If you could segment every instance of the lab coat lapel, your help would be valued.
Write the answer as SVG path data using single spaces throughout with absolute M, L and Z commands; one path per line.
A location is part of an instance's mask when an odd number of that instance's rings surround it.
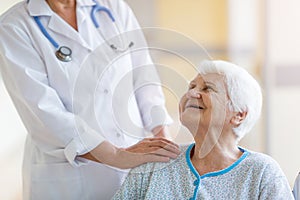
M 79 43 L 84 46 L 84 47 L 89 48 L 89 47 L 86 43 L 82 38 L 79 33 L 68 24 L 61 18 L 56 14 L 54 12 L 49 21 L 48 28 L 54 32 L 58 34 L 62 35 L 67 38 L 74 41 L 75 42 Z M 66 44 L 60 44 L 63 45 L 68 45 Z
M 27 9 L 29 13 L 30 16 L 50 16 L 52 15 L 52 11 L 51 10 L 47 4 L 46 1 L 36 0 L 30 0 L 28 3 Z

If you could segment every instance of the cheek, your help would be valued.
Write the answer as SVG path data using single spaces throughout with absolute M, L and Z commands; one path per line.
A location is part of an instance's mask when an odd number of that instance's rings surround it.
M 209 94 L 210 93 L 203 95 L 203 101 L 207 108 L 211 108 L 211 110 L 218 113 L 222 113 L 226 111 L 226 101 L 224 97 L 224 96 L 217 95 L 213 93 Z
M 202 96 L 202 100 L 205 106 L 209 108 L 212 107 L 211 96 L 212 95 L 208 93 L 204 93 L 200 96 Z
M 187 101 L 186 94 L 185 95 L 184 94 L 180 100 L 179 105 L 179 116 L 181 116 L 183 111 L 184 111 L 185 106 Z

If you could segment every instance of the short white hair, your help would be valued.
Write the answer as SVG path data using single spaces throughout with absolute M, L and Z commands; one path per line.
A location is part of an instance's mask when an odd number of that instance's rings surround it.
M 215 73 L 224 75 L 225 80 L 225 84 L 227 87 L 228 96 L 230 100 L 229 107 L 230 110 L 236 112 L 247 112 L 246 118 L 244 120 L 239 126 L 233 129 L 239 141 L 247 133 L 251 130 L 259 118 L 261 114 L 262 104 L 262 95 L 261 88 L 258 82 L 244 69 L 232 63 L 224 61 L 218 60 L 213 61 L 203 61 L 198 68 L 199 75 L 204 74 Z

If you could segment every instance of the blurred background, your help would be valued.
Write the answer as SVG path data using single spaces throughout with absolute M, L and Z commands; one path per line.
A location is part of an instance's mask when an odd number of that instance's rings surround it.
M 154 27 L 164 30 L 164 34 L 157 31 L 146 31 L 146 36 L 149 44 L 163 44 L 165 48 L 179 52 L 186 58 L 197 62 L 204 55 L 199 55 L 199 46 L 203 47 L 212 59 L 224 59 L 245 67 L 260 83 L 263 89 L 264 101 L 263 115 L 253 131 L 243 138 L 240 145 L 255 151 L 263 152 L 273 157 L 280 165 L 292 186 L 295 178 L 300 169 L 300 160 L 298 156 L 300 152 L 300 130 L 299 125 L 300 103 L 300 27 L 299 23 L 300 17 L 300 1 L 296 0 L 209 0 L 127 0 L 137 17 L 142 27 Z M 22 190 L 21 171 L 23 148 L 26 135 L 26 131 L 20 120 L 0 78 L 0 178 L 0 199 L 15 200 L 21 199 Z M 153 56 L 156 62 L 173 70 L 187 80 L 193 79 L 195 73 L 191 65 L 182 58 L 170 53 L 158 53 L 154 51 Z M 168 109 L 174 120 L 174 124 L 170 127 L 174 139 L 179 143 L 191 142 L 191 138 L 187 131 L 181 128 L 178 119 L 177 104 L 180 96 L 165 87 L 165 92 Z M 0 0 L 0 14 L 19 1 L 15 0 Z M 167 70 L 162 70 L 160 74 L 163 80 L 171 80 L 170 75 Z M 176 80 L 173 81 L 177 88 L 184 87 L 181 91 L 185 90 L 185 85 L 176 85 Z M 171 34 L 175 37 L 166 37 Z

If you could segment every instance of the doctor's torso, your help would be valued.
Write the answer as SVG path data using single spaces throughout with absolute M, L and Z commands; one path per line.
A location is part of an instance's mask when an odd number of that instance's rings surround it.
M 114 52 L 106 43 L 93 23 L 90 17 L 91 6 L 78 2 L 77 9 L 77 14 L 78 32 L 71 27 L 56 14 L 50 11 L 45 1 L 37 0 L 31 0 L 28 5 L 23 2 L 15 6 L 14 12 L 19 12 L 11 17 L 8 12 L 3 18 L 3 21 L 11 21 L 20 30 L 22 39 L 36 51 L 36 63 L 33 59 L 31 64 L 46 68 L 49 84 L 57 93 L 67 110 L 79 115 L 83 118 L 95 129 L 100 131 L 109 140 L 119 146 L 127 146 L 137 140 L 134 139 L 126 145 L 124 135 L 117 116 L 121 112 L 128 117 L 128 112 L 134 112 L 130 116 L 134 116 L 135 124 L 142 126 L 140 115 L 138 111 L 135 99 L 131 99 L 128 104 L 128 95 L 133 96 L 132 64 L 130 54 L 126 53 L 123 54 Z M 72 51 L 72 62 L 63 62 L 57 59 L 55 55 L 55 48 L 43 34 L 33 19 L 28 14 L 34 15 L 45 13 L 45 16 L 41 16 L 40 20 L 46 30 L 56 41 L 59 45 L 69 47 Z M 102 33 L 108 40 L 119 33 L 112 27 L 112 22 L 105 14 L 100 12 L 95 15 L 101 27 L 103 27 Z M 118 22 L 118 27 L 120 31 L 124 31 L 122 17 L 115 14 L 114 16 Z M 16 59 L 21 56 L 27 56 L 22 52 L 18 52 L 17 46 L 15 51 L 11 52 Z M 107 1 L 98 1 L 103 5 L 109 8 L 112 5 Z M 125 79 L 127 81 L 125 86 L 124 84 Z
M 60 106 L 68 112 L 75 114 L 85 121 L 89 126 L 107 140 L 116 145 L 125 147 L 134 144 L 144 133 L 142 128 L 143 124 L 134 91 L 134 76 L 132 72 L 133 61 L 130 52 L 121 53 L 115 52 L 109 47 L 92 22 L 90 15 L 92 0 L 77 1 L 77 16 L 78 32 L 65 22 L 56 14 L 51 11 L 44 0 L 30 0 L 30 2 L 20 2 L 0 17 L 1 31 L 12 31 L 13 37 L 4 38 L 0 45 L 2 54 L 14 65 L 23 67 L 18 69 L 23 73 L 13 72 L 5 69 L 1 71 L 7 87 L 24 124 L 29 133 L 26 145 L 23 168 L 25 189 L 23 193 L 30 193 L 29 199 L 39 199 L 40 195 L 47 194 L 49 199 L 97 199 L 97 197 L 109 198 L 118 188 L 127 172 L 96 163 L 85 161 L 89 163 L 77 169 L 72 167 L 63 156 L 63 151 L 60 150 L 64 145 L 54 137 L 66 137 L 59 134 L 52 138 L 46 138 L 42 134 L 44 115 L 40 115 L 35 120 L 35 115 L 31 113 L 30 106 L 50 111 L 58 116 L 61 111 L 46 102 L 52 101 L 61 102 Z M 68 46 L 72 51 L 72 62 L 62 62 L 55 57 L 55 48 L 43 34 L 32 16 L 38 15 L 42 24 L 50 35 L 62 46 Z M 100 4 L 112 10 L 121 32 L 125 31 L 126 9 L 119 13 L 124 6 L 113 7 L 118 1 L 111 1 L 99 0 Z M 103 27 L 102 33 L 108 40 L 119 33 L 112 27 L 112 22 L 103 12 L 95 15 L 101 27 Z M 31 79 L 30 87 L 35 85 L 31 82 L 37 80 L 37 87 L 42 82 L 52 88 L 47 90 L 36 90 L 40 92 L 48 92 L 56 95 L 38 94 L 48 99 L 35 99 L 34 88 L 25 87 Z M 8 79 L 12 77 L 27 90 L 21 92 L 29 102 L 23 103 L 16 90 L 17 86 Z M 49 148 L 52 152 L 51 157 L 43 152 Z M 48 121 L 47 125 L 55 127 L 55 122 Z M 136 128 L 126 127 L 130 123 Z M 130 135 L 130 130 L 135 130 L 134 134 Z M 43 150 L 39 149 L 43 145 Z M 28 77 L 34 75 L 34 78 Z M 47 128 L 45 124 L 45 132 Z

